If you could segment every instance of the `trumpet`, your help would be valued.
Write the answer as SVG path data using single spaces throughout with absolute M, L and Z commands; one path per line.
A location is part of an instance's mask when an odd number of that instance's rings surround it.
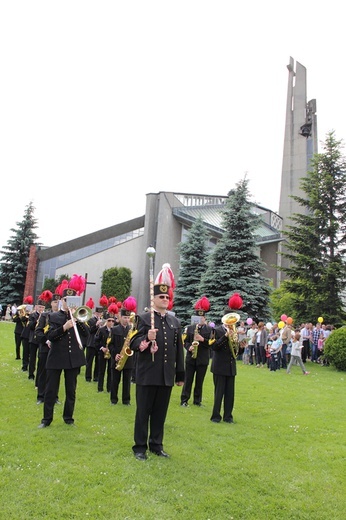
M 134 330 L 135 314 L 133 311 L 130 316 L 130 327 L 124 342 L 122 349 L 120 353 L 121 358 L 120 359 L 116 365 L 115 369 L 119 371 L 123 370 L 128 358 L 132 356 L 133 356 L 134 352 L 131 349 L 129 345 L 132 338 L 137 332 L 137 330 Z
M 193 349 L 192 356 L 190 356 L 194 359 L 196 359 L 197 358 L 198 350 L 199 343 L 197 339 L 198 329 L 198 324 L 197 322 L 194 332 L 194 339 L 191 345 L 192 345 Z

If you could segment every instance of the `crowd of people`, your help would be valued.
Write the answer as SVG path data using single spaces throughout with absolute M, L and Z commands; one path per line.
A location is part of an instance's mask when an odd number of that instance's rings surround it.
M 182 330 L 180 321 L 169 308 L 174 279 L 169 267 L 164 267 L 152 285 L 151 308 L 137 314 L 136 299 L 130 296 L 117 308 L 96 307 L 81 318 L 72 312 L 68 299 L 81 292 L 71 286 L 57 288 L 54 294 L 45 291 L 34 304 L 26 299 L 13 313 L 16 360 L 22 360 L 22 370 L 35 382 L 37 405 L 43 405 L 43 416 L 38 428 L 46 428 L 53 422 L 55 404 L 59 404 L 60 375 L 64 374 L 65 396 L 62 416 L 66 425 L 74 425 L 74 412 L 78 377 L 81 373 L 81 367 L 85 366 L 84 375 L 86 383 L 96 382 L 99 393 L 107 391 L 111 406 L 120 403 L 125 406 L 131 405 L 131 389 L 135 389 L 136 412 L 135 416 L 133 453 L 137 460 L 147 460 L 147 451 L 161 457 L 169 457 L 163 446 L 164 427 L 173 385 L 181 386 L 180 403 L 181 407 L 202 406 L 204 381 L 209 365 L 213 376 L 214 398 L 210 421 L 214 423 L 234 423 L 233 414 L 237 361 L 258 368 L 266 367 L 272 372 L 282 369 L 290 374 L 294 365 L 299 365 L 304 375 L 308 375 L 305 365 L 307 361 L 326 364 L 323 354 L 323 345 L 332 330 L 331 326 L 317 323 L 314 327 L 310 322 L 295 328 L 292 323 L 265 324 L 261 322 L 244 321 L 228 306 L 220 319 L 221 325 L 208 322 L 209 301 L 204 295 L 194 305 L 191 325 Z

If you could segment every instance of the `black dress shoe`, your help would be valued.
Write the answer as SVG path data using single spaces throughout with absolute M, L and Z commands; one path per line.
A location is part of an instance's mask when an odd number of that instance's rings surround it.
M 134 455 L 137 460 L 141 460 L 142 461 L 147 460 L 147 456 L 146 453 L 140 452 L 136 453 L 134 453 Z
M 186 402 L 182 402 L 181 405 L 183 407 L 188 407 L 188 403 Z
M 192 403 L 196 406 L 202 407 L 201 406 L 203 405 L 200 403 L 196 402 Z
M 38 426 L 39 429 L 45 428 L 49 426 L 49 424 L 44 423 L 40 423 Z
M 167 454 L 164 450 L 156 451 L 150 450 L 151 452 L 152 453 L 158 456 L 168 458 L 170 457 L 168 453 Z
M 38 405 L 42 404 L 45 402 L 41 399 L 38 399 L 36 403 Z
M 211 419 L 212 422 L 216 423 L 220 423 L 220 420 L 216 419 Z
M 227 423 L 234 423 L 233 419 L 232 418 L 230 419 L 224 419 L 223 421 Z

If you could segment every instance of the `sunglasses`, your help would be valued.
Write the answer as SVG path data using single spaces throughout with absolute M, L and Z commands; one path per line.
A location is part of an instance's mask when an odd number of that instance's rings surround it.
M 107 321 L 113 321 L 114 323 L 114 319 L 107 319 Z
M 163 295 L 159 295 L 160 300 L 161 299 L 165 299 L 169 300 L 169 296 Z

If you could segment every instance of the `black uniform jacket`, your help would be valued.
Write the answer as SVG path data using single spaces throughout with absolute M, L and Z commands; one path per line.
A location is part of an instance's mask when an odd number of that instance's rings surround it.
M 64 331 L 63 326 L 70 318 L 68 314 L 61 310 L 59 311 L 50 313 L 48 317 L 49 330 L 47 332 L 47 338 L 51 343 L 51 347 L 48 354 L 46 366 L 47 369 L 68 369 L 80 367 L 86 364 L 84 352 L 79 346 L 75 333 L 74 328 Z M 79 322 L 77 322 L 78 331 L 80 336 L 87 336 L 88 332 L 85 325 Z
M 131 341 L 131 350 L 138 351 L 136 363 L 136 383 L 140 385 L 169 386 L 174 386 L 174 383 L 184 381 L 184 355 L 180 320 L 168 313 L 163 317 L 159 314 L 155 312 L 154 325 L 157 330 L 156 342 L 159 350 L 154 354 L 154 361 L 152 361 L 152 355 L 150 351 L 150 345 L 142 352 L 138 349 L 143 340 L 148 340 L 147 334 L 151 326 L 151 313 L 147 312 L 136 317 L 137 321 L 137 333 Z
M 31 343 L 38 344 L 38 342 L 35 336 L 35 330 L 39 317 L 40 317 L 40 313 L 36 311 L 33 311 L 29 316 L 29 321 L 28 326 L 30 331 L 29 334 L 29 342 Z
M 37 342 L 39 343 L 40 347 L 39 347 L 41 352 L 48 352 L 49 348 L 46 342 L 47 341 L 47 337 L 45 332 L 45 328 L 48 324 L 48 317 L 51 311 L 49 312 L 42 312 L 37 323 L 37 325 L 35 331 L 35 337 Z
M 210 348 L 209 341 L 211 334 L 213 330 L 210 326 L 204 324 L 198 326 L 198 333 L 205 339 L 204 343 L 203 341 L 199 342 L 197 353 L 197 358 L 192 358 L 192 352 L 188 350 L 194 340 L 196 325 L 190 325 L 187 329 L 187 333 L 184 344 L 184 347 L 187 351 L 185 360 L 187 364 L 196 364 L 196 366 L 208 365 L 210 357 Z
M 236 361 L 233 356 L 230 346 L 229 347 L 228 337 L 225 337 L 226 331 L 222 325 L 215 328 L 215 341 L 212 345 L 213 354 L 212 358 L 211 371 L 214 375 L 231 376 L 236 376 Z
M 90 348 L 95 348 L 95 336 L 99 329 L 99 327 L 95 325 L 98 321 L 100 319 L 95 316 L 93 316 L 87 321 L 87 325 L 89 328 L 89 335 L 88 337 L 86 346 Z
M 15 327 L 14 332 L 16 334 L 21 334 L 23 330 L 23 326 L 24 326 L 22 321 L 20 318 L 19 314 L 17 312 L 12 318 L 13 322 L 15 323 Z
M 126 338 L 127 338 L 130 328 L 129 326 L 124 327 L 120 324 L 112 328 L 111 335 L 111 340 L 109 346 L 111 352 L 112 360 L 112 366 L 116 365 L 115 358 L 116 354 L 120 354 Z M 133 355 L 128 357 L 126 362 L 123 369 L 133 369 Z
M 102 347 L 108 347 L 109 349 L 109 344 L 111 336 L 111 332 L 112 328 L 108 329 L 106 325 L 102 326 L 102 328 L 101 326 L 95 336 L 95 347 L 98 352 L 99 352 Z

